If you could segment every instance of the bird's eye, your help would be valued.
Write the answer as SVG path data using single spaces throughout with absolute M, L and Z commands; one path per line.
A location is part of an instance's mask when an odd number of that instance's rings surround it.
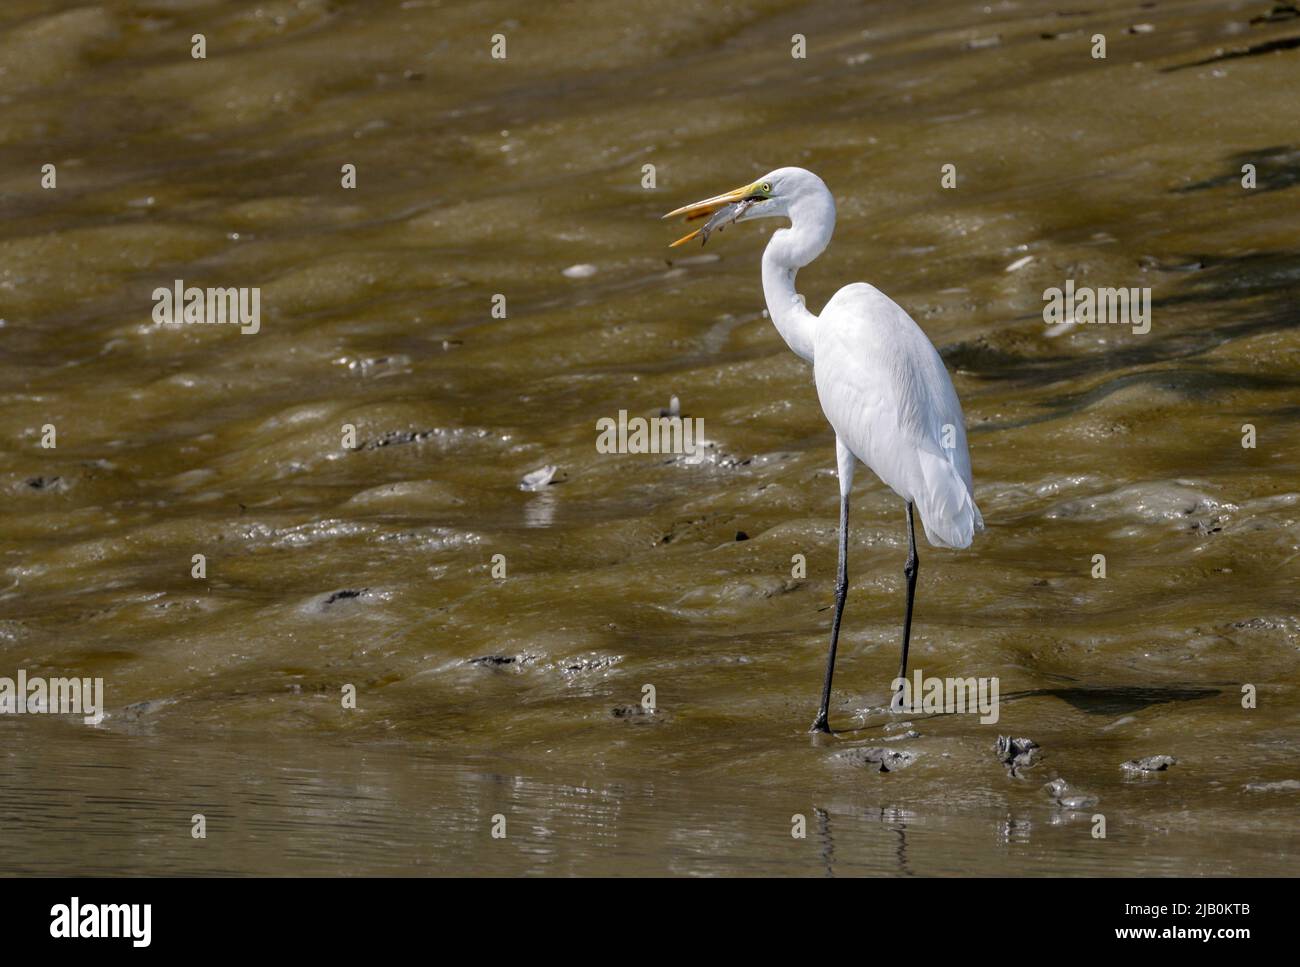
M 765 183 L 761 186 L 761 190 L 766 193 L 770 193 L 772 189 L 770 183 Z

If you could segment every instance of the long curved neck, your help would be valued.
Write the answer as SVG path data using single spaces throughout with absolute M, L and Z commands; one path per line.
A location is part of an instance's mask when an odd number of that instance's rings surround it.
M 770 318 L 790 349 L 803 359 L 812 362 L 814 358 L 814 334 L 817 317 L 808 310 L 794 287 L 797 271 L 817 258 L 829 242 L 835 224 L 835 208 L 832 196 L 826 192 L 797 201 L 790 210 L 791 227 L 777 230 L 765 249 L 762 260 L 762 279 L 765 298 Z

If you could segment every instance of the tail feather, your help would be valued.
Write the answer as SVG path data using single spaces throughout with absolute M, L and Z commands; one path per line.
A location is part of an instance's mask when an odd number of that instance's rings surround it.
M 932 545 L 951 548 L 966 548 L 972 543 L 974 533 L 984 529 L 983 519 L 975 503 L 971 492 L 962 476 L 944 454 L 922 450 L 919 454 L 923 486 L 914 499 L 920 513 L 926 537 Z

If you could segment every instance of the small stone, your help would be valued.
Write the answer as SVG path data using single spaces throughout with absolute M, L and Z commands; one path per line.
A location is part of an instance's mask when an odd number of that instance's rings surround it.
M 1168 755 L 1152 755 L 1140 759 L 1127 761 L 1121 764 L 1121 768 L 1127 772 L 1134 773 L 1148 773 L 1166 770 L 1177 762 L 1176 758 Z
M 1058 799 L 1062 796 L 1067 794 L 1070 788 L 1068 783 L 1064 779 L 1058 778 L 1045 784 L 1043 788 L 1048 791 L 1049 795 L 1054 799 Z
M 1095 795 L 1077 790 L 1072 787 L 1061 777 L 1046 783 L 1043 787 L 1054 801 L 1060 806 L 1067 809 L 1076 810 L 1088 809 L 1097 805 L 1100 799 Z
M 1031 739 L 1006 736 L 998 736 L 995 749 L 1000 761 L 1006 766 L 1008 775 L 1015 778 L 1021 778 L 1021 770 L 1029 768 L 1036 764 L 1041 757 L 1040 747 Z

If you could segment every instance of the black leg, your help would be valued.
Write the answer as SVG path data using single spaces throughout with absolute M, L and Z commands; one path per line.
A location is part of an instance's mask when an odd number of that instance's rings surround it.
M 906 678 L 907 659 L 913 610 L 915 588 L 919 565 L 914 531 L 913 514 L 913 504 L 909 501 L 906 505 L 907 513 L 907 525 L 909 544 L 909 554 L 903 570 L 907 581 L 907 597 L 900 664 L 898 678 Z
M 839 531 L 839 548 L 838 569 L 835 590 L 836 597 L 829 652 L 820 707 L 810 732 L 829 732 L 828 719 L 828 711 L 839 631 L 848 588 L 847 559 L 849 494 L 842 494 Z

